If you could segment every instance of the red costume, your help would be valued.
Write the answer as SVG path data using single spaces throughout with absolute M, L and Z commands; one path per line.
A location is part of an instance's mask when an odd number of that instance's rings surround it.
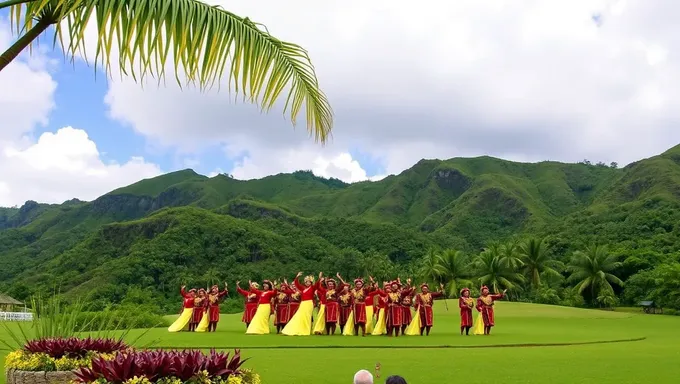
M 350 291 L 352 296 L 354 315 L 354 324 L 358 325 L 366 323 L 366 299 L 371 290 L 364 285 L 362 279 L 355 279 L 355 287 Z M 361 283 L 361 288 L 357 288 L 356 285 L 357 283 Z
M 182 287 L 180 291 L 181 294 L 183 298 L 183 308 L 194 308 L 194 299 L 195 299 L 194 295 L 186 292 L 184 287 Z M 196 291 L 192 289 L 190 292 L 194 292 Z
M 194 307 L 192 319 L 192 324 L 199 324 L 208 308 L 208 300 L 203 289 L 201 289 L 198 296 L 194 298 Z M 200 296 L 202 292 L 203 296 Z
M 287 324 L 291 317 L 290 313 L 289 300 L 289 296 L 286 291 L 287 291 L 287 286 L 282 286 L 280 291 L 277 294 L 275 299 L 276 313 L 275 324 L 277 327 L 284 326 Z
M 467 291 L 469 294 L 469 289 L 466 288 L 461 291 L 461 295 L 459 299 L 460 317 L 461 319 L 460 326 L 464 328 L 468 328 L 473 326 L 473 322 L 472 309 L 475 306 L 474 299 L 468 297 L 464 297 L 463 293 Z
M 438 292 L 429 292 L 427 293 L 421 293 L 416 296 L 416 306 L 418 307 L 421 324 L 421 328 L 424 327 L 432 327 L 433 323 L 433 312 L 432 308 L 434 299 L 437 298 L 442 297 L 444 293 Z
M 237 286 L 238 293 L 245 297 L 245 305 L 244 312 L 242 317 L 242 321 L 247 325 L 251 322 L 257 310 L 258 300 L 258 295 L 251 290 L 249 291 L 244 290 Z
M 228 293 L 228 291 L 225 287 L 225 290 L 214 293 L 218 288 L 217 286 L 213 286 L 208 296 L 209 316 L 209 322 L 218 322 L 220 318 L 220 302 Z
M 315 293 L 318 289 L 320 285 L 319 280 L 315 283 L 308 287 L 303 285 L 295 278 L 294 283 L 298 291 L 301 292 L 301 296 L 298 302 L 303 301 L 313 300 Z
M 262 291 L 254 288 L 250 290 L 257 295 L 258 299 L 258 305 L 261 304 L 271 304 L 272 300 L 273 297 L 277 295 L 277 290 L 273 289 Z
M 397 292 L 389 292 L 386 297 L 387 305 L 386 319 L 388 328 L 393 327 L 401 327 L 403 323 L 402 318 L 402 314 L 403 312 L 401 304 L 401 294 Z
M 402 313 L 401 322 L 402 320 L 402 326 L 405 327 L 409 325 L 412 320 L 412 315 L 411 308 L 413 301 L 412 301 L 414 293 L 415 293 L 415 289 L 407 286 L 407 287 L 402 288 L 401 293 L 401 301 L 400 301 Z
M 325 305 L 325 323 L 337 323 L 340 317 L 339 298 L 339 293 L 344 289 L 344 285 L 338 288 L 333 288 L 329 289 L 321 285 L 319 288 L 319 296 L 321 303 Z
M 348 320 L 350 314 L 352 310 L 352 296 L 350 292 L 342 290 L 338 298 L 340 310 L 339 322 L 341 327 L 344 327 Z
M 504 297 L 504 293 L 498 294 L 485 294 L 481 293 L 483 294 L 477 299 L 477 310 L 481 313 L 484 324 L 485 327 L 489 328 L 494 326 L 494 311 L 493 307 L 495 301 L 500 299 Z M 488 288 L 485 286 L 481 288 L 482 293 L 486 289 L 488 293 Z

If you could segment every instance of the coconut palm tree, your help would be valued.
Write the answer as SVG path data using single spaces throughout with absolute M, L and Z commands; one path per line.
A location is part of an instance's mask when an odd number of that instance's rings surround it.
M 448 297 L 456 297 L 460 289 L 465 286 L 471 287 L 472 283 L 470 279 L 471 275 L 470 262 L 469 257 L 460 251 L 454 250 L 446 250 L 437 256 L 437 267 L 436 269 L 439 274 L 439 282 L 445 285 L 445 290 Z
M 594 244 L 585 247 L 582 251 L 576 251 L 573 256 L 567 269 L 571 274 L 568 279 L 568 281 L 577 283 L 575 287 L 581 295 L 588 289 L 590 292 L 590 300 L 594 303 L 601 292 L 613 291 L 612 283 L 622 287 L 624 283 L 612 273 L 623 264 L 618 261 L 616 256 L 609 254 L 607 246 Z
M 520 243 L 517 238 L 513 238 L 504 244 L 498 244 L 494 246 L 499 248 L 499 252 L 501 255 L 502 260 L 511 270 L 516 271 L 520 269 L 523 265 L 519 252 Z
M 531 238 L 519 244 L 518 251 L 523 264 L 523 269 L 526 276 L 528 276 L 534 289 L 538 289 L 541 284 L 541 275 L 546 275 L 553 276 L 557 278 L 562 278 L 560 272 L 564 267 L 563 263 L 551 258 L 547 247 L 543 238 Z
M 210 88 L 223 77 L 226 68 L 229 75 L 229 85 L 251 102 L 258 104 L 264 110 L 271 109 L 283 91 L 288 90 L 284 110 L 289 112 L 294 125 L 297 115 L 304 106 L 308 131 L 318 141 L 325 144 L 332 128 L 332 111 L 327 99 L 319 87 L 314 68 L 305 50 L 297 45 L 276 39 L 263 27 L 246 18 L 240 17 L 221 8 L 195 0 L 0 0 L 0 10 L 9 8 L 11 22 L 20 36 L 0 57 L 0 72 L 4 68 L 50 27 L 54 28 L 54 45 L 59 40 L 65 55 L 72 60 L 77 53 L 85 52 L 85 30 L 90 21 L 96 22 L 98 32 L 95 64 L 103 66 L 107 74 L 111 74 L 112 46 L 116 46 L 119 66 L 122 73 L 141 80 L 148 74 L 160 81 L 164 78 L 166 64 L 174 64 L 176 80 L 182 85 L 181 75 L 185 76 L 187 84 L 198 84 L 201 89 Z
M 432 282 L 439 282 L 443 272 L 442 268 L 440 264 L 440 260 L 439 251 L 433 248 L 429 248 L 426 254 L 423 258 L 422 263 L 418 271 L 418 275 L 427 281 Z
M 474 263 L 480 283 L 491 287 L 494 292 L 498 292 L 500 288 L 511 290 L 516 290 L 520 288 L 520 284 L 525 280 L 522 275 L 512 270 L 504 260 L 501 247 L 491 247 L 486 249 L 477 256 Z

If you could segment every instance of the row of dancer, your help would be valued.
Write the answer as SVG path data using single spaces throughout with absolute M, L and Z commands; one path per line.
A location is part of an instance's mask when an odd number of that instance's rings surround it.
M 228 286 L 225 282 L 224 290 L 220 290 L 218 286 L 214 284 L 208 291 L 202 288 L 198 289 L 193 288 L 187 291 L 185 286 L 181 286 L 180 293 L 183 298 L 183 304 L 179 318 L 167 329 L 171 332 L 177 332 L 183 330 L 188 327 L 188 330 L 192 332 L 215 332 L 220 318 L 220 303 L 228 294 Z
M 409 335 L 429 335 L 434 322 L 432 308 L 434 300 L 444 296 L 442 291 L 432 292 L 427 284 L 421 284 L 419 293 L 411 284 L 410 278 L 404 285 L 399 278 L 391 282 L 384 282 L 381 289 L 372 277 L 369 283 L 360 278 L 354 280 L 353 286 L 344 281 L 340 275 L 336 275 L 340 283 L 331 278 L 324 278 L 321 272 L 317 281 L 311 276 L 306 276 L 301 284 L 299 279 L 303 274 L 299 273 L 290 285 L 285 279 L 282 284 L 265 280 L 262 284 L 262 290 L 257 283 L 249 282 L 249 287 L 246 291 L 237 285 L 238 292 L 246 298 L 246 308 L 242 318 L 246 325 L 246 334 L 269 334 L 269 316 L 273 315 L 277 332 L 286 335 L 335 334 L 336 328 L 340 327 L 340 333 L 346 335 L 386 335 L 390 336 Z M 482 294 L 476 303 L 484 322 L 484 333 L 488 334 L 493 324 L 493 301 L 502 298 L 503 294 L 490 295 L 487 287 L 482 287 Z M 470 289 L 463 289 L 459 301 L 461 313 L 461 334 L 468 334 L 472 324 L 472 309 L 475 305 L 475 301 L 469 297 Z M 312 319 L 315 305 L 319 307 L 316 322 Z M 411 313 L 414 307 L 416 316 Z

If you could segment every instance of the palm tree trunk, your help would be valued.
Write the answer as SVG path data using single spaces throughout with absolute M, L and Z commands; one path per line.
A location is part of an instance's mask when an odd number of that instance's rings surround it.
M 0 72 L 8 65 L 27 47 L 41 34 L 51 25 L 51 21 L 44 19 L 40 19 L 37 24 L 21 37 L 0 56 Z

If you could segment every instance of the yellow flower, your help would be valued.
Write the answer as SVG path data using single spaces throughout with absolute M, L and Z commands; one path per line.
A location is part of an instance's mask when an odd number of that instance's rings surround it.
M 126 381 L 125 380 L 125 384 L 150 384 L 150 381 L 145 377 L 138 377 L 136 376 Z

